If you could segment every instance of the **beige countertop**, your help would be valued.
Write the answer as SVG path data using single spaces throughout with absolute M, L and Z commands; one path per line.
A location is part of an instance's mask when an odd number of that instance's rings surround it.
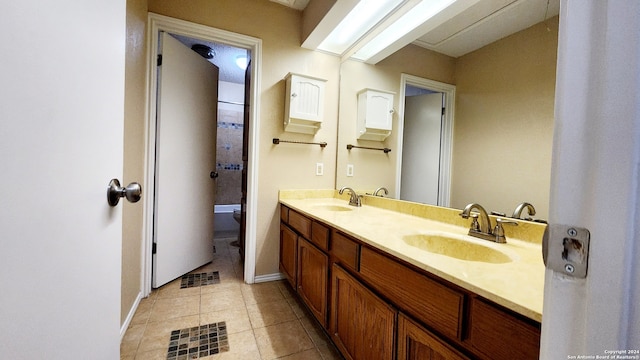
M 505 225 L 507 244 L 500 244 L 468 236 L 468 223 L 466 227 L 365 204 L 361 207 L 352 207 L 342 198 L 334 198 L 332 192 L 326 190 L 313 192 L 281 191 L 280 196 L 281 203 L 310 217 L 327 224 L 371 246 L 394 256 L 516 312 L 541 322 L 544 284 L 544 265 L 542 259 L 540 244 L 511 237 Z M 446 235 L 486 247 L 495 249 L 507 255 L 512 261 L 504 263 L 490 263 L 462 260 L 420 249 L 405 241 L 404 236 L 417 234 L 436 235 Z M 351 209 L 344 211 L 329 210 L 336 206 Z M 402 206 L 404 202 L 396 201 L 396 206 Z M 439 208 L 446 212 L 451 213 L 451 209 Z

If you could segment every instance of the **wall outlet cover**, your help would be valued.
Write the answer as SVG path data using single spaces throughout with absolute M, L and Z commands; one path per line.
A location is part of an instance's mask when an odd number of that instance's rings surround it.
M 354 176 L 354 168 L 353 164 L 348 164 L 347 167 L 347 176 L 350 177 Z
M 316 175 L 318 176 L 322 176 L 323 174 L 323 163 L 316 163 Z

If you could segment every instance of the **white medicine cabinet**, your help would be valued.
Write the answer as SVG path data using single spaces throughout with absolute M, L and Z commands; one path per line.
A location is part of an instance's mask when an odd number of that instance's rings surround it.
M 292 132 L 310 134 L 315 134 L 320 127 L 323 119 L 324 100 L 325 86 L 326 80 L 298 74 L 289 73 L 286 78 L 285 112 L 284 129 L 287 132 Z
M 362 89 L 358 94 L 357 123 L 357 133 L 358 139 L 369 140 L 383 141 L 391 134 L 393 117 L 394 111 L 393 107 L 394 101 L 394 93 L 390 92 L 370 89 Z

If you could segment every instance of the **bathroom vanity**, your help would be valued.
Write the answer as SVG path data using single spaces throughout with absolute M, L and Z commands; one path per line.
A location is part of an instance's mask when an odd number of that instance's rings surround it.
M 544 273 L 539 242 L 520 239 L 541 237 L 545 226 L 522 221 L 507 236 L 507 244 L 497 244 L 467 237 L 468 220 L 456 218 L 459 211 L 400 201 L 371 197 L 364 197 L 362 207 L 349 206 L 347 198 L 330 191 L 280 191 L 280 270 L 346 359 L 538 359 Z

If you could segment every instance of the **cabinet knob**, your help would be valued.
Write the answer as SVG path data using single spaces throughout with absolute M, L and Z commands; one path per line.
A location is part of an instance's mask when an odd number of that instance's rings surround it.
M 296 93 L 292 93 L 291 96 L 291 97 L 295 97 L 293 98 L 297 97 L 297 94 Z

